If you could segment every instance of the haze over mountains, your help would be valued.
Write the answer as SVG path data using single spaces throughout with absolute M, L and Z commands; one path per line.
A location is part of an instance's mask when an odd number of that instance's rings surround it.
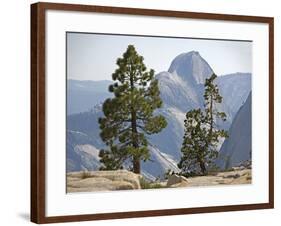
M 101 103 L 106 99 L 113 96 L 112 95 L 109 91 L 108 93 L 108 86 L 113 82 L 105 80 L 101 81 L 94 81 L 82 80 L 84 81 L 76 80 L 68 80 L 67 83 L 67 113 L 68 115 L 86 111 L 90 110 L 90 108 L 93 108 L 96 104 Z
M 149 137 L 151 156 L 151 160 L 142 164 L 142 174 L 149 178 L 154 179 L 164 174 L 169 169 L 178 172 L 177 163 L 180 158 L 181 154 L 180 150 L 184 131 L 183 124 L 186 112 L 195 108 L 202 108 L 204 104 L 203 96 L 205 79 L 212 75 L 213 71 L 209 64 L 202 58 L 198 52 L 193 51 L 178 55 L 172 62 L 169 69 L 156 75 L 159 85 L 163 107 L 157 111 L 164 115 L 169 125 L 158 134 Z M 105 147 L 99 136 L 99 130 L 98 119 L 103 114 L 101 108 L 103 101 L 112 95 L 108 92 L 108 85 L 112 83 L 111 81 L 86 81 L 68 80 L 67 94 L 68 100 L 67 133 L 67 171 L 75 171 L 84 169 L 95 170 L 99 168 L 98 154 L 98 150 Z M 219 76 L 216 82 L 219 87 L 220 93 L 223 97 L 223 103 L 217 107 L 228 115 L 226 123 L 217 122 L 218 126 L 225 129 L 231 128 L 231 135 L 227 142 L 238 134 L 240 129 L 233 129 L 231 125 L 234 118 L 236 123 L 241 120 L 249 120 L 249 115 L 239 117 L 235 115 L 245 102 L 249 105 L 247 98 L 251 90 L 251 74 L 247 73 L 235 73 L 233 74 Z M 244 143 L 237 149 L 232 149 L 232 152 L 244 152 Z M 228 144 L 223 144 L 224 152 L 228 152 Z M 250 139 L 246 133 L 244 139 Z M 241 122 L 243 124 L 248 127 L 251 125 Z M 220 166 L 226 166 L 222 162 Z M 241 161 L 248 160 L 242 158 Z M 233 158 L 237 155 L 233 154 Z M 233 164 L 237 162 L 233 160 Z

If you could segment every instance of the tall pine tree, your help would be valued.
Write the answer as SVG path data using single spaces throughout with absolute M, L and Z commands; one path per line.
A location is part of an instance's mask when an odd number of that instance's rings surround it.
M 112 75 L 112 79 L 117 82 L 109 86 L 109 91 L 113 93 L 114 97 L 106 100 L 103 105 L 103 109 L 104 117 L 99 119 L 99 122 L 101 131 L 100 136 L 109 148 L 106 150 L 101 150 L 100 154 L 102 166 L 101 169 L 106 170 L 111 170 L 120 169 L 125 166 L 130 166 L 132 171 L 139 174 L 141 170 L 141 161 L 145 161 L 149 159 L 150 155 L 149 153 L 147 135 L 158 133 L 168 124 L 162 115 L 155 115 L 154 111 L 162 106 L 157 80 L 154 77 L 154 70 L 148 70 L 143 62 L 144 58 L 137 53 L 133 45 L 129 45 L 122 58 L 117 58 L 117 65 L 118 67 Z
M 211 164 L 213 160 L 217 158 L 218 154 L 217 146 L 220 138 L 227 137 L 227 131 L 220 129 L 218 129 L 216 124 L 219 120 L 226 121 L 226 113 L 217 111 L 217 105 L 222 102 L 222 97 L 219 93 L 218 86 L 214 82 L 217 77 L 215 74 L 212 74 L 210 78 L 207 78 L 205 82 L 204 102 L 204 110 L 198 109 L 192 110 L 187 112 L 185 121 L 184 122 L 185 131 L 181 150 L 183 155 L 178 165 L 184 173 L 190 173 L 192 172 L 197 174 L 200 171 L 204 176 L 207 172 L 207 165 Z
M 218 111 L 217 106 L 217 105 L 222 103 L 222 97 L 219 93 L 219 89 L 218 87 L 214 82 L 217 77 L 217 75 L 216 74 L 212 74 L 212 76 L 205 81 L 205 91 L 204 95 L 205 105 L 205 122 L 207 129 L 208 127 L 207 139 L 206 148 L 208 149 L 210 161 L 218 157 L 218 152 L 217 147 L 220 138 L 224 138 L 228 136 L 226 131 L 222 129 L 218 129 L 216 123 L 220 121 L 226 121 L 226 114 L 223 112 Z

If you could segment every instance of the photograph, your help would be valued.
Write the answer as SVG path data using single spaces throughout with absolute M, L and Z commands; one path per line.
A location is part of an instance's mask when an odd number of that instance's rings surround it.
M 252 102 L 251 98 L 252 82 L 252 40 L 207 39 L 192 37 L 170 37 L 117 34 L 66 32 L 66 179 L 66 193 L 112 191 L 146 189 L 185 188 L 193 187 L 252 184 Z

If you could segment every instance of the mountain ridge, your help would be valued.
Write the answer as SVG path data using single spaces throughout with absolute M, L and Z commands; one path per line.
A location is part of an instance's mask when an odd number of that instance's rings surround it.
M 252 136 L 251 132 L 252 124 L 251 115 L 252 107 L 251 109 L 252 99 L 252 94 L 250 93 L 247 98 L 245 102 L 241 107 L 237 113 L 229 130 L 229 138 L 225 139 L 224 143 L 222 145 L 217 162 L 218 166 L 224 169 L 228 169 L 234 166 L 242 164 L 247 161 L 251 160 L 251 142 Z

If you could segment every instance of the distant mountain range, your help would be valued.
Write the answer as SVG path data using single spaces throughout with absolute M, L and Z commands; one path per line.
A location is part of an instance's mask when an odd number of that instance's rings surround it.
M 156 78 L 159 82 L 160 91 L 163 102 L 163 107 L 157 111 L 165 116 L 169 125 L 158 134 L 149 137 L 151 156 L 151 160 L 142 164 L 142 174 L 149 178 L 154 179 L 164 174 L 169 169 L 178 172 L 177 163 L 180 158 L 181 154 L 180 150 L 184 131 L 183 124 L 186 112 L 195 108 L 202 108 L 204 104 L 203 96 L 205 79 L 209 77 L 214 72 L 209 64 L 202 58 L 198 52 L 193 51 L 181 54 L 173 60 L 169 69 L 156 75 Z M 99 136 L 99 130 L 98 119 L 103 114 L 101 108 L 103 101 L 112 95 L 108 92 L 108 85 L 112 83 L 111 81 L 84 81 L 68 80 L 67 91 L 68 104 L 67 129 L 67 171 L 74 171 L 84 169 L 94 170 L 98 168 L 99 164 L 97 151 L 105 146 Z M 217 122 L 220 128 L 229 129 L 238 111 L 245 102 L 251 90 L 251 74 L 247 73 L 236 73 L 232 74 L 219 76 L 216 82 L 223 97 L 222 105 L 216 106 L 227 114 L 227 120 L 225 123 Z
M 101 103 L 107 98 L 112 97 L 112 93 L 108 92 L 108 86 L 113 82 L 105 80 L 101 81 L 88 81 L 82 80 L 84 81 L 76 80 L 67 80 L 67 115 L 83 112 L 88 111 L 96 105 Z

